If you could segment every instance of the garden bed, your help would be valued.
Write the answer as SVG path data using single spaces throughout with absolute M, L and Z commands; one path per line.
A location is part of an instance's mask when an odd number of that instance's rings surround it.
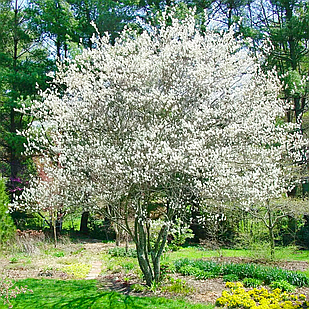
M 68 265 L 85 265 L 85 269 L 89 269 L 89 265 L 98 261 L 102 261 L 102 271 L 97 280 L 101 290 L 114 291 L 125 295 L 149 297 L 154 295 L 169 298 L 181 297 L 191 302 L 198 303 L 210 303 L 215 304 L 216 299 L 221 296 L 223 290 L 226 290 L 225 283 L 222 276 L 215 278 L 209 278 L 202 280 L 198 280 L 193 276 L 184 276 L 178 273 L 170 272 L 167 275 L 174 280 L 178 280 L 185 283 L 185 287 L 180 289 L 177 293 L 164 287 L 169 286 L 171 279 L 167 281 L 160 287 L 138 291 L 131 288 L 133 284 L 144 286 L 138 267 L 138 263 L 134 257 L 119 257 L 108 254 L 108 250 L 115 247 L 113 243 L 107 244 L 100 242 L 72 243 L 60 244 L 56 250 L 51 244 L 42 246 L 36 253 L 27 254 L 15 253 L 2 256 L 0 262 L 0 271 L 4 271 L 12 278 L 17 280 L 27 278 L 64 280 L 78 278 L 72 273 L 65 270 Z M 237 264 L 256 263 L 263 266 L 279 267 L 288 270 L 308 271 L 309 265 L 307 261 L 290 261 L 278 260 L 271 262 L 261 259 L 254 259 L 243 257 L 222 257 L 202 257 L 202 260 L 210 260 L 219 263 L 233 263 Z M 306 295 L 309 301 L 309 287 L 298 287 L 295 292 Z M 175 259 L 173 253 L 169 253 L 169 263 L 171 264 Z M 183 257 L 186 257 L 186 251 L 183 251 Z M 197 254 L 201 253 L 197 250 Z

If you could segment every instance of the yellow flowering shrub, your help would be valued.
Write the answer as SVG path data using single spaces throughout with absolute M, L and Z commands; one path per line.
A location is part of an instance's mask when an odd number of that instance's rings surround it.
M 239 308 L 258 309 L 295 309 L 300 308 L 305 309 L 309 308 L 309 302 L 306 301 L 306 296 L 302 294 L 298 295 L 287 293 L 286 291 L 282 292 L 282 290 L 278 288 L 273 290 L 274 291 L 269 291 L 265 288 L 255 288 L 248 291 L 245 290 L 242 283 L 238 282 L 235 283 L 231 282 L 227 282 L 225 286 L 231 290 L 227 291 L 223 291 L 221 296 L 216 301 L 216 305 L 229 308 L 234 308 L 241 307 Z

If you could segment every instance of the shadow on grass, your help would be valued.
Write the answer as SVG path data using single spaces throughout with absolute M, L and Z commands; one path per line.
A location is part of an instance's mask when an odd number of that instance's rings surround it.
M 181 300 L 174 300 L 156 297 L 135 297 L 127 295 L 123 295 L 113 291 L 103 291 L 98 289 L 97 280 L 72 280 L 64 281 L 49 279 L 27 279 L 18 281 L 16 285 L 21 286 L 26 286 L 33 291 L 33 293 L 19 294 L 16 298 L 12 300 L 13 309 L 43 309 L 48 308 L 61 309 L 65 308 L 94 309 L 138 309 L 145 308 L 150 309 L 154 308 L 163 309 L 167 308 L 208 309 L 215 307 L 213 306 L 196 305 L 187 303 Z M 7 306 L 0 306 L 0 308 L 7 308 Z

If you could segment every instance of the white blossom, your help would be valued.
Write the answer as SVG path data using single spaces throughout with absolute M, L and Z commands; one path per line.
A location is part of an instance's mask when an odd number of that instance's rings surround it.
M 67 65 L 60 66 L 53 82 L 54 86 L 42 93 L 43 101 L 38 101 L 30 108 L 24 108 L 23 112 L 33 115 L 41 125 L 32 127 L 28 134 L 28 151 L 38 151 L 45 162 L 43 167 L 51 174 L 52 183 L 57 189 L 48 189 L 45 181 L 33 182 L 33 186 L 23 194 L 22 198 L 28 202 L 32 193 L 39 202 L 47 193 L 57 200 L 59 187 L 70 188 L 63 191 L 61 204 L 74 205 L 73 199 L 78 201 L 85 192 L 91 200 L 99 206 L 113 205 L 118 215 L 123 212 L 122 197 L 129 198 L 132 215 L 141 225 L 149 219 L 146 203 L 154 199 L 154 192 L 169 201 L 169 208 L 161 201 L 162 208 L 174 211 L 161 216 L 169 222 L 172 214 L 182 212 L 186 205 L 185 192 L 192 192 L 201 199 L 224 202 L 237 200 L 244 205 L 281 196 L 289 188 L 294 166 L 282 163 L 297 160 L 301 139 L 294 124 L 278 124 L 277 120 L 284 117 L 284 103 L 279 99 L 280 83 L 274 72 L 264 73 L 258 60 L 251 57 L 249 50 L 234 39 L 233 32 L 219 33 L 211 31 L 201 34 L 195 26 L 194 17 L 190 15 L 180 22 L 172 18 L 172 27 L 163 23 L 157 28 L 149 26 L 139 35 L 133 31 L 125 30 L 112 46 L 107 36 L 94 40 L 97 48 L 85 50 Z M 41 192 L 35 196 L 33 190 Z

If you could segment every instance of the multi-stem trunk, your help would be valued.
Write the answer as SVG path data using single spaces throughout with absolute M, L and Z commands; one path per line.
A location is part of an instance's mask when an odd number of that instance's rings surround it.
M 167 226 L 163 226 L 158 236 L 154 245 L 151 244 L 150 239 L 149 226 L 141 221 L 141 219 L 137 218 L 135 220 L 135 240 L 137 252 L 137 256 L 140 267 L 145 279 L 147 285 L 150 286 L 154 282 L 158 282 L 160 278 L 160 259 L 162 255 L 164 247 L 166 243 L 168 230 Z

